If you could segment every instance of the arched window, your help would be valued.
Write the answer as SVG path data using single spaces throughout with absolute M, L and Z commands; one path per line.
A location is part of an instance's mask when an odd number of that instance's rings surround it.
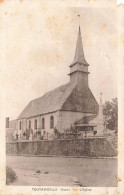
M 31 121 L 29 119 L 29 129 L 31 129 Z
M 52 115 L 50 118 L 50 127 L 51 129 L 54 128 L 54 117 Z
M 37 119 L 35 119 L 34 126 L 35 131 L 37 128 Z
M 46 119 L 42 118 L 42 129 L 45 129 L 45 120 Z
M 21 120 L 19 124 L 19 128 L 21 131 Z

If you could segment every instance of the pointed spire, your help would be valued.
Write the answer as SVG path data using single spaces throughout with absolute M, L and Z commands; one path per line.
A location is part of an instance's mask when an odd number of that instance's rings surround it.
M 71 66 L 75 64 L 76 63 L 85 64 L 83 65 L 88 65 L 88 64 L 85 59 L 84 54 L 82 40 L 80 26 L 79 24 L 79 29 L 77 43 L 76 47 L 75 56 L 72 64 L 71 65 Z

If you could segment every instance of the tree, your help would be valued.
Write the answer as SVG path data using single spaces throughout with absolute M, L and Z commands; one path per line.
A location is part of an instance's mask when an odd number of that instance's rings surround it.
M 107 128 L 111 129 L 112 130 L 117 130 L 118 124 L 118 100 L 117 98 L 113 98 L 112 101 L 106 101 L 103 107 L 103 113 L 105 116 L 105 120 L 107 124 Z

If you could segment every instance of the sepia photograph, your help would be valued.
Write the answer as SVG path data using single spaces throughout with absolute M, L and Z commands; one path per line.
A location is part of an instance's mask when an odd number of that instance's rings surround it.
M 30 186 L 83 187 L 118 187 L 118 89 L 117 82 L 118 48 L 118 18 L 117 11 L 114 7 L 106 6 L 89 6 L 91 7 L 62 6 L 61 1 L 50 1 L 18 0 L 16 1 L 7 1 L 3 10 L 5 26 L 4 31 L 6 38 L 5 94 L 5 108 L 6 112 L 5 121 L 5 134 L 6 162 L 5 166 L 6 172 L 6 185 L 15 187 L 18 186 Z

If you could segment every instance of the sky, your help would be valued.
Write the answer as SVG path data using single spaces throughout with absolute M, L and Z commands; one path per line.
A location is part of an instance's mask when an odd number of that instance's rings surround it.
M 100 91 L 103 93 L 103 102 L 110 100 L 115 97 L 117 97 L 117 65 L 118 61 L 117 50 L 117 39 L 118 32 L 117 25 L 118 25 L 116 9 L 113 7 L 92 7 L 84 6 L 80 7 L 68 6 L 64 6 L 58 3 L 51 3 L 54 1 L 38 1 L 30 0 L 26 1 L 22 0 L 16 1 L 11 0 L 6 2 L 7 3 L 0 4 L 0 27 L 1 39 L 4 44 L 1 44 L 0 48 L 3 52 L 0 57 L 5 57 L 3 72 L 4 76 L 4 100 L 6 105 L 7 115 L 11 119 L 15 119 L 29 102 L 30 101 L 41 96 L 46 92 L 66 83 L 69 82 L 69 66 L 72 62 L 74 57 L 78 33 L 79 23 L 77 15 L 80 14 L 80 22 L 82 37 L 85 58 L 89 65 L 89 84 L 90 88 L 98 102 L 99 102 Z

